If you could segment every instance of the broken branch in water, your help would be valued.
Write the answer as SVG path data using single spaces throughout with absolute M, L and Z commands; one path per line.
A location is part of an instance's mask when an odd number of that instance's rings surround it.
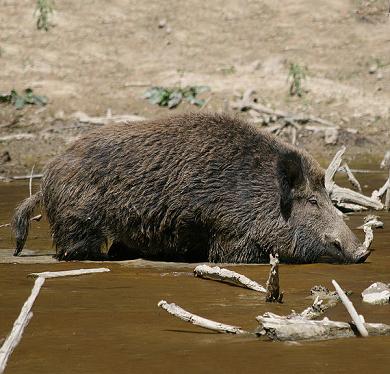
M 91 269 L 82 269 L 65 271 L 51 272 L 32 273 L 28 275 L 31 277 L 53 278 L 68 276 L 76 276 L 90 274 L 97 273 L 108 272 L 111 270 L 107 268 L 93 268 Z
M 194 325 L 210 330 L 222 333 L 239 334 L 249 334 L 249 332 L 243 330 L 239 327 L 225 324 L 207 319 L 191 313 L 185 310 L 179 306 L 173 303 L 169 303 L 162 299 L 158 304 L 158 306 L 168 312 L 168 313 Z
M 260 292 L 266 292 L 265 288 L 256 282 L 250 279 L 243 275 L 227 269 L 221 268 L 217 266 L 213 267 L 206 265 L 198 265 L 194 270 L 194 275 L 201 278 L 214 280 L 242 287 L 247 288 Z
M 382 187 L 378 190 L 373 190 L 371 198 L 374 199 L 381 201 L 380 200 L 384 194 L 390 187 L 390 176 L 389 178 Z
M 253 333 L 243 330 L 239 327 L 215 322 L 191 313 L 174 304 L 170 304 L 163 300 L 158 303 L 158 307 L 162 308 L 172 315 L 192 324 L 210 330 L 225 333 L 255 335 L 259 337 L 266 337 L 272 340 L 290 341 L 305 340 L 325 340 L 338 338 L 355 337 L 358 333 L 355 327 L 349 323 L 344 322 L 332 321 L 327 318 L 319 321 L 312 321 L 325 313 L 324 312 L 335 305 L 341 299 L 337 292 L 331 292 L 324 287 L 320 286 L 316 286 L 312 288 L 311 293 L 315 298 L 313 304 L 298 314 L 293 311 L 289 316 L 280 316 L 269 312 L 255 318 L 261 324 Z M 390 335 L 390 326 L 378 323 L 363 323 L 362 317 L 358 316 L 359 321 L 370 335 Z
M 373 231 L 371 227 L 372 226 L 364 225 L 363 226 L 363 230 L 365 234 L 365 239 L 363 243 L 363 245 L 367 251 L 369 249 L 373 240 Z
M 278 266 L 279 264 L 278 255 L 273 256 L 270 253 L 270 263 L 271 267 L 268 279 L 266 285 L 267 290 L 266 297 L 266 302 L 275 302 L 282 303 L 283 296 L 283 292 L 280 292 L 279 281 L 279 271 Z
M 36 273 L 30 274 L 37 277 L 30 295 L 24 304 L 18 317 L 14 323 L 13 328 L 10 334 L 4 342 L 0 349 L 0 374 L 4 372 L 9 356 L 11 355 L 14 349 L 20 341 L 25 328 L 28 324 L 32 317 L 31 309 L 44 283 L 46 278 L 50 278 L 68 276 L 88 274 L 93 273 L 111 271 L 106 268 L 99 268 L 95 269 L 83 269 L 67 271 Z
M 381 217 L 374 215 L 367 215 L 366 217 L 365 215 L 363 222 L 365 223 L 361 226 L 357 228 L 362 229 L 365 227 L 363 226 L 369 226 L 373 228 L 383 228 L 384 226 L 383 222 L 378 219 Z
M 363 230 L 365 234 L 365 239 L 363 245 L 366 249 L 367 251 L 370 247 L 373 239 L 373 232 L 372 228 L 383 228 L 383 222 L 379 221 L 379 217 L 374 215 L 367 215 L 364 219 L 364 224 L 358 228 Z
M 5 341 L 0 349 L 0 374 L 4 371 L 9 357 L 12 353 L 14 349 L 20 341 L 24 330 L 27 325 L 32 317 L 31 309 L 38 295 L 41 288 L 45 281 L 45 278 L 37 278 L 35 283 L 30 295 L 24 304 L 18 317 L 15 321 L 12 330 L 10 334 Z
M 367 208 L 371 208 L 379 210 L 383 209 L 383 204 L 377 199 L 372 198 L 364 195 L 360 193 L 347 188 L 339 187 L 333 180 L 335 174 L 338 170 L 342 161 L 342 157 L 346 149 L 344 145 L 336 154 L 331 162 L 328 167 L 325 174 L 325 187 L 328 192 L 331 199 L 335 204 L 337 206 L 344 207 L 338 204 L 354 204 L 354 210 L 357 210 L 357 206 L 361 206 Z
M 335 280 L 332 280 L 332 283 L 336 290 L 341 300 L 351 317 L 354 323 L 359 332 L 362 337 L 366 337 L 368 336 L 368 332 L 365 326 L 364 325 L 364 320 L 362 316 L 358 315 L 358 314 L 352 303 L 344 292 L 339 285 Z
M 354 175 L 346 162 L 345 161 L 343 167 L 347 175 L 348 179 L 354 188 L 361 193 L 362 193 L 362 189 L 360 184 Z
M 310 340 L 326 340 L 340 338 L 356 337 L 355 329 L 349 323 L 336 321 L 332 321 L 327 318 L 320 320 L 310 320 L 299 318 L 293 318 L 289 319 L 272 314 L 256 317 L 261 324 L 257 331 L 257 335 L 264 335 L 273 340 L 287 341 Z M 378 335 L 390 335 L 390 326 L 385 324 L 377 323 L 364 323 L 364 328 L 368 331 L 371 336 Z
M 390 285 L 380 282 L 376 282 L 371 285 L 363 291 L 361 295 L 362 295 L 363 301 L 364 302 L 371 304 L 381 305 L 390 303 Z

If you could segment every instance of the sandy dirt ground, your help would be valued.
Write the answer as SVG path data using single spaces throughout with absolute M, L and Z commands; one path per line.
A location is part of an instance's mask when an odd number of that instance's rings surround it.
M 363 161 L 379 159 L 390 145 L 390 19 L 388 15 L 388 1 L 341 1 L 337 0 L 319 1 L 304 0 L 288 1 L 271 0 L 259 1 L 217 0 L 210 2 L 172 0 L 168 3 L 159 1 L 56 1 L 49 31 L 37 31 L 34 17 L 34 2 L 23 0 L 0 0 L 0 91 L 21 90 L 30 87 L 38 94 L 47 96 L 49 101 L 46 107 L 29 106 L 19 111 L 9 104 L 0 104 L 0 176 L 13 175 L 28 172 L 34 164 L 36 172 L 40 171 L 47 160 L 57 154 L 76 137 L 95 125 L 80 124 L 77 112 L 100 117 L 110 109 L 113 115 L 135 114 L 148 118 L 180 111 L 201 110 L 186 103 L 173 110 L 152 105 L 142 97 L 148 86 L 210 85 L 211 92 L 203 94 L 208 103 L 204 110 L 222 111 L 225 103 L 248 89 L 256 89 L 258 101 L 271 107 L 293 112 L 315 115 L 332 122 L 341 128 L 335 144 L 324 144 L 324 131 L 298 131 L 298 145 L 306 148 L 319 158 L 328 159 L 343 142 L 348 145 L 348 157 Z M 307 78 L 303 83 L 305 94 L 301 97 L 289 96 L 287 77 L 291 62 L 307 67 Z

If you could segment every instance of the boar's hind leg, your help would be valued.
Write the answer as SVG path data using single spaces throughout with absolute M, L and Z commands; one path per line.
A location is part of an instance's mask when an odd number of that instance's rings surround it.
M 54 257 L 61 261 L 84 260 L 103 260 L 107 259 L 107 256 L 101 252 L 101 248 L 105 241 L 105 239 L 99 230 L 95 230 L 87 229 L 81 225 L 73 224 L 71 229 L 66 230 L 66 228 L 53 231 L 53 239 L 56 246 L 56 254 Z

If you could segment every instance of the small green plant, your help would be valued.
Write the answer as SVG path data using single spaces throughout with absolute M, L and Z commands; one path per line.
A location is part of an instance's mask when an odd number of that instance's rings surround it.
M 53 12 L 53 4 L 52 0 L 37 0 L 36 10 L 35 10 L 34 14 L 37 18 L 37 20 L 36 25 L 38 30 L 43 30 L 48 31 L 50 26 L 49 22 L 49 18 L 50 16 Z
M 0 94 L 0 103 L 5 103 L 14 105 L 16 109 L 22 109 L 26 104 L 35 105 L 39 105 L 41 106 L 46 105 L 48 100 L 46 96 L 35 95 L 31 88 L 28 88 L 23 91 L 23 94 L 18 94 L 16 90 L 13 90 L 9 93 L 4 94 Z
M 290 83 L 289 90 L 290 95 L 292 96 L 296 95 L 300 97 L 303 95 L 302 82 L 302 81 L 306 79 L 306 74 L 307 70 L 306 67 L 300 65 L 296 63 L 290 63 L 290 64 L 287 81 Z
M 171 109 L 177 107 L 184 99 L 191 104 L 198 106 L 202 106 L 205 101 L 202 99 L 197 98 L 197 95 L 210 90 L 209 86 L 190 86 L 182 88 L 177 87 L 173 88 L 159 87 L 153 87 L 149 89 L 145 92 L 144 96 L 150 103 L 159 105 L 160 106 L 166 106 Z

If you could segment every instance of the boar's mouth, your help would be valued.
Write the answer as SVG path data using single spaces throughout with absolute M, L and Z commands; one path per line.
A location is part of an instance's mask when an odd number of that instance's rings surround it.
M 371 253 L 371 251 L 367 249 L 363 246 L 361 246 L 355 251 L 353 255 L 346 255 L 339 246 L 335 245 L 328 245 L 325 249 L 324 253 L 319 257 L 318 262 L 335 263 L 353 264 L 354 263 L 363 263 L 368 257 Z

